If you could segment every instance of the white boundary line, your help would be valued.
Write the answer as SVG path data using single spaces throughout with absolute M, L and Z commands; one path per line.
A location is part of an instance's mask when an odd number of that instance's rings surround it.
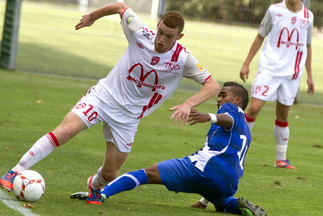
M 8 206 L 10 208 L 20 213 L 25 216 L 38 216 L 38 215 L 33 213 L 30 209 L 22 207 L 19 203 L 23 203 L 22 202 L 18 202 L 16 199 L 12 199 L 8 194 L 0 189 L 0 198 L 1 202 Z

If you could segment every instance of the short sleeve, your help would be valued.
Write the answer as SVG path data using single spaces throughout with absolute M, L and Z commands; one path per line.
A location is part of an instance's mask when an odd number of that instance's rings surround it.
M 271 14 L 269 9 L 268 9 L 262 21 L 258 30 L 258 32 L 262 37 L 266 37 L 268 35 L 272 28 L 272 19 Z
M 239 117 L 238 109 L 237 106 L 231 103 L 224 103 L 219 109 L 217 113 L 218 114 L 224 114 L 228 115 L 232 118 L 233 122 L 232 127 L 224 130 L 229 131 L 231 130 L 236 126 L 237 120 Z
M 307 33 L 307 44 L 309 44 L 309 46 L 312 42 L 312 30 L 313 26 L 312 25 L 308 28 Z
M 310 12 L 310 24 L 307 30 L 307 44 L 311 45 L 312 43 L 312 32 L 314 20 L 314 14 L 313 16 L 312 12 Z
M 192 79 L 199 83 L 203 84 L 207 79 L 211 77 L 210 73 L 200 65 L 197 59 L 190 53 L 189 52 L 187 59 L 184 69 L 183 76 L 187 78 Z
M 123 13 L 122 15 L 121 24 L 122 27 L 125 35 L 128 41 L 130 41 L 134 34 L 141 28 L 146 24 L 137 16 L 137 15 L 131 8 L 127 8 Z

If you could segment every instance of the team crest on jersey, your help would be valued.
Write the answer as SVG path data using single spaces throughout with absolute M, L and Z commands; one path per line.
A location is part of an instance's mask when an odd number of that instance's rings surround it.
M 144 49 L 144 47 L 142 43 L 138 42 L 136 42 L 138 47 L 142 49 Z
M 292 17 L 291 20 L 291 24 L 294 25 L 296 23 L 297 19 L 297 17 Z
M 129 15 L 126 20 L 127 24 L 129 24 L 133 21 L 134 17 L 135 16 Z
M 160 62 L 160 57 L 156 56 L 153 56 L 151 61 L 151 65 L 155 65 L 158 64 L 159 60 Z

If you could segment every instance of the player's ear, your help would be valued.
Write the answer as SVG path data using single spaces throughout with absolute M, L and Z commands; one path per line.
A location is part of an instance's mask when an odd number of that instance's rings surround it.
M 242 107 L 242 96 L 235 96 L 234 98 L 234 102 L 233 103 L 238 106 L 241 107 Z
M 185 34 L 181 33 L 177 36 L 177 40 L 180 40 L 184 35 Z

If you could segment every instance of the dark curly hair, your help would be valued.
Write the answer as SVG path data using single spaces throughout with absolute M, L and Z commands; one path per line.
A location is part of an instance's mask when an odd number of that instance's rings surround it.
M 224 83 L 223 87 L 229 86 L 230 87 L 234 87 L 232 88 L 234 96 L 241 96 L 242 98 L 242 107 L 241 107 L 244 111 L 247 106 L 249 101 L 249 96 L 248 92 L 245 88 L 245 87 L 238 83 L 237 82 L 229 81 Z

